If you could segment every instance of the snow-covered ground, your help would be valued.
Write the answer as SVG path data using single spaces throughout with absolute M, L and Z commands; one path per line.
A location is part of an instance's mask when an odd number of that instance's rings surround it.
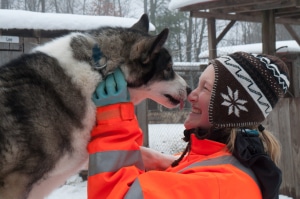
M 65 184 L 58 189 L 54 191 L 51 195 L 46 198 L 47 199 L 87 199 L 87 182 L 82 180 L 78 175 L 71 177 Z
M 87 187 L 87 182 L 85 181 L 83 182 L 80 177 L 76 176 L 74 176 L 68 180 L 66 184 L 52 193 L 47 199 L 87 199 L 86 189 Z M 292 198 L 287 196 L 281 195 L 279 195 L 279 199 L 294 199 Z
M 183 148 L 184 148 L 185 144 L 181 139 L 184 128 L 183 124 L 172 124 L 174 125 L 166 124 L 150 124 L 149 127 L 149 142 L 150 148 L 155 149 L 164 153 L 173 154 L 171 153 L 176 153 Z M 54 191 L 47 199 L 87 199 L 87 185 L 86 181 L 82 181 L 82 179 L 77 175 L 72 177 L 67 181 L 65 185 Z M 278 199 L 292 199 L 291 197 L 280 195 Z

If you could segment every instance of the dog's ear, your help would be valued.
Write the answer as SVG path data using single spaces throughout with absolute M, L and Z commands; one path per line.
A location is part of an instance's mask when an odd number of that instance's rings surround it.
M 143 14 L 137 23 L 136 23 L 130 28 L 134 29 L 139 30 L 143 32 L 148 33 L 149 29 L 149 19 L 147 14 Z
M 133 46 L 130 53 L 130 59 L 133 60 L 137 59 L 141 59 L 142 63 L 145 64 L 149 63 L 157 53 L 159 53 L 161 49 L 165 43 L 167 39 L 169 33 L 169 29 L 165 28 L 161 33 L 156 36 L 145 38 L 141 40 L 135 44 Z
M 159 53 L 161 48 L 162 48 L 166 41 L 169 33 L 169 29 L 165 28 L 162 32 L 153 39 L 150 41 L 150 45 L 151 45 L 150 49 L 147 54 L 144 60 L 143 61 L 144 64 L 146 64 L 150 61 L 151 61 L 154 56 L 158 53 Z

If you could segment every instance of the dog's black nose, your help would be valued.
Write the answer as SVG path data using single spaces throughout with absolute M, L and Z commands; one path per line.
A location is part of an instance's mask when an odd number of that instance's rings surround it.
M 192 91 L 190 87 L 188 87 L 186 88 L 187 94 L 188 96 L 191 92 Z

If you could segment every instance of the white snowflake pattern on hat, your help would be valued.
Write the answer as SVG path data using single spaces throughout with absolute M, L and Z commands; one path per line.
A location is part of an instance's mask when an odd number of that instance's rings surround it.
M 233 113 L 238 117 L 240 117 L 240 111 L 244 111 L 248 112 L 248 109 L 243 105 L 248 102 L 246 100 L 238 99 L 239 98 L 238 95 L 239 93 L 237 89 L 234 93 L 231 88 L 227 86 L 228 90 L 228 95 L 221 93 L 222 98 L 223 96 L 224 102 L 220 105 L 227 106 L 228 108 L 228 115 L 230 115 Z

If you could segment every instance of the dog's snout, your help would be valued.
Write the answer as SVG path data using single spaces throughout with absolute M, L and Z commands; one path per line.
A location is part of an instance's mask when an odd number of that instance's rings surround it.
M 187 86 L 186 91 L 188 96 L 190 94 L 192 90 L 191 89 L 191 88 Z

